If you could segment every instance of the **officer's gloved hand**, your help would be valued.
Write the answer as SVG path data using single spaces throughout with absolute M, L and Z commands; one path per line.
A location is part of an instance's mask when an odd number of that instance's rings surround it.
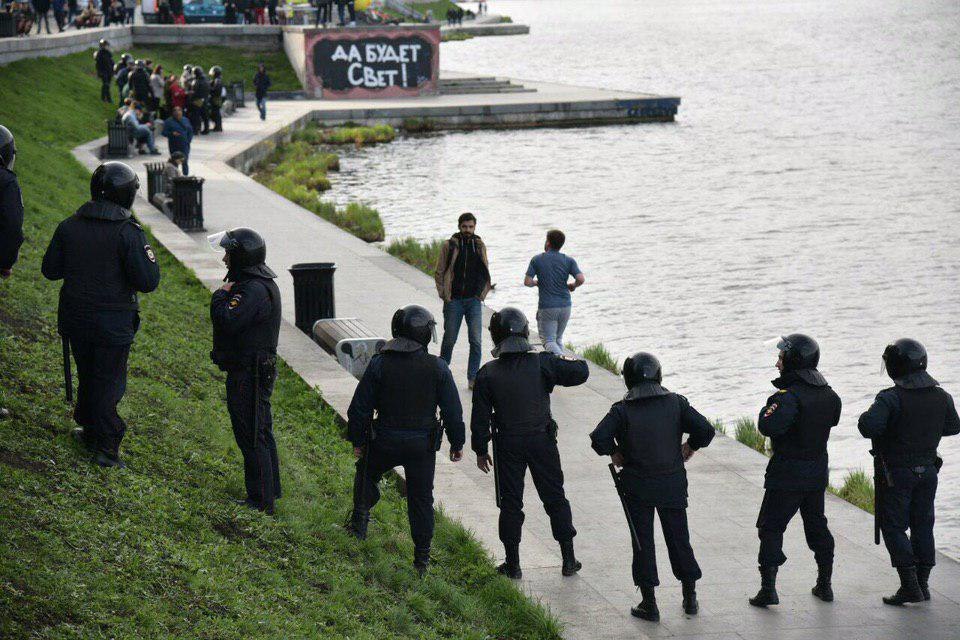
M 457 450 L 455 451 L 451 449 L 449 456 L 449 459 L 453 462 L 458 462 L 462 459 L 463 455 L 462 450 Z
M 681 452 L 682 458 L 684 462 L 689 461 L 695 453 L 695 449 L 694 451 L 687 441 L 682 444 Z
M 492 466 L 492 459 L 489 454 L 485 455 L 481 455 L 477 454 L 477 466 L 482 472 L 487 473 L 489 472 Z
M 613 464 L 617 467 L 623 467 L 625 463 L 624 457 L 622 453 L 616 450 L 611 456 L 611 460 Z

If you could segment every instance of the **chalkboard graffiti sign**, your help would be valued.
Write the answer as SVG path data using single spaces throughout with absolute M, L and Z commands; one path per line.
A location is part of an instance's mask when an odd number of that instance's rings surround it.
M 417 96 L 436 92 L 439 63 L 439 48 L 440 36 L 438 28 L 395 27 L 389 28 L 326 30 L 308 32 L 305 38 L 308 88 L 317 96 L 327 99 Z

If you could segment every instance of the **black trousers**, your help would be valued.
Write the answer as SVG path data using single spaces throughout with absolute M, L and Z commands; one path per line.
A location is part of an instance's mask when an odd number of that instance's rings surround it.
M 317 7 L 317 12 L 315 16 L 315 27 L 322 23 L 324 26 L 331 21 L 331 14 L 332 4 L 320 2 Z
M 131 345 L 99 345 L 70 337 L 70 344 L 77 369 L 78 384 L 76 405 L 74 411 L 74 421 L 83 428 L 83 438 L 92 449 L 115 459 L 119 458 L 119 448 L 126 431 L 126 424 L 117 412 L 117 406 L 126 391 L 127 363 Z
M 890 471 L 893 481 L 893 487 L 883 487 L 879 514 L 883 539 L 894 567 L 907 567 L 916 565 L 930 567 L 935 565 L 934 525 L 935 521 L 934 501 L 938 484 L 938 472 L 934 465 L 915 468 L 890 467 Z M 908 527 L 911 533 L 907 537 Z
M 654 538 L 654 510 L 659 517 L 673 574 L 679 580 L 683 582 L 700 580 L 702 572 L 691 548 L 686 509 L 682 507 L 657 507 L 636 503 L 628 494 L 627 504 L 640 544 L 638 548 L 636 541 L 632 541 L 633 553 L 632 572 L 634 584 L 639 587 L 654 587 L 660 584 L 658 574 Z
M 550 519 L 553 537 L 558 541 L 569 541 L 576 535 L 569 503 L 565 496 L 563 485 L 563 475 L 559 453 L 555 440 L 546 433 L 519 436 L 502 434 L 497 436 L 498 470 L 502 498 L 499 521 L 499 537 L 504 544 L 519 544 L 524 520 L 523 503 L 524 483 L 526 471 L 529 466 L 534 485 Z
M 359 513 L 366 513 L 379 501 L 380 494 L 377 484 L 386 472 L 398 466 L 403 466 L 406 480 L 407 508 L 412 538 L 416 548 L 428 550 L 431 545 L 434 529 L 433 493 L 436 453 L 431 435 L 399 436 L 377 436 L 368 452 L 369 459 L 362 457 L 357 461 L 354 483 L 354 510 Z
M 203 118 L 203 107 L 194 105 L 192 101 L 188 101 L 186 108 L 186 115 L 195 133 L 200 134 Z
M 106 76 L 100 79 L 102 83 L 101 90 L 101 100 L 107 102 L 111 102 L 112 100 L 110 93 L 110 88 L 112 77 Z
M 210 105 L 210 118 L 212 121 L 214 126 L 214 130 L 222 130 L 222 122 L 221 105 Z
M 765 567 L 780 566 L 785 563 L 787 558 L 783 552 L 783 535 L 789 522 L 799 509 L 803 524 L 807 545 L 813 551 L 817 565 L 830 565 L 833 561 L 835 544 L 824 513 L 824 490 L 802 491 L 767 489 L 764 496 L 757 523 L 760 546 L 758 557 L 758 564 Z
M 243 457 L 245 485 L 248 499 L 264 509 L 272 507 L 275 499 L 281 496 L 278 454 L 272 428 L 271 397 L 276 376 L 275 366 L 271 364 L 261 364 L 259 376 L 259 403 L 255 402 L 253 367 L 228 371 L 226 380 L 227 404 L 236 441 Z

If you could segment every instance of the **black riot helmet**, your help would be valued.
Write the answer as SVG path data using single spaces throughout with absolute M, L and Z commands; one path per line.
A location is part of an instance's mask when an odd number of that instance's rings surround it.
M 15 161 L 16 151 L 15 140 L 12 132 L 4 126 L 0 124 L 0 165 L 12 171 Z
M 109 45 L 108 41 L 104 39 L 100 39 L 99 42 L 99 47 L 103 49 L 107 48 Z
M 213 249 L 222 248 L 230 257 L 230 269 L 239 270 L 249 267 L 255 267 L 264 263 L 266 258 L 266 244 L 262 236 L 254 230 L 241 227 L 208 236 L 208 241 Z
M 133 203 L 139 187 L 139 179 L 135 172 L 127 165 L 118 161 L 110 161 L 102 164 L 95 170 L 91 179 L 90 187 L 92 200 L 111 202 L 129 210 Z
M 625 360 L 622 371 L 625 383 L 628 388 L 632 388 L 642 382 L 653 382 L 660 383 L 662 380 L 662 367 L 660 362 L 654 355 L 647 352 L 637 352 Z
M 525 315 L 519 309 L 512 307 L 506 307 L 494 313 L 489 324 L 489 330 L 493 341 L 495 345 L 499 345 L 507 338 L 513 336 L 518 336 L 525 339 L 529 338 L 529 323 Z
M 431 312 L 420 305 L 409 305 L 396 311 L 392 319 L 391 325 L 392 337 L 397 338 L 406 338 L 414 341 L 426 347 L 431 339 L 436 340 L 436 322 Z
M 214 66 L 210 68 L 208 75 L 215 78 L 222 76 L 222 68 L 219 66 Z
M 918 341 L 907 338 L 902 338 L 886 347 L 883 354 L 883 363 L 888 374 L 893 380 L 913 373 L 926 370 L 928 357 L 925 347 Z
M 783 359 L 783 371 L 793 371 L 805 369 L 814 369 L 818 366 L 820 354 L 819 345 L 814 339 L 804 334 L 796 333 L 781 337 L 776 346 L 780 352 Z

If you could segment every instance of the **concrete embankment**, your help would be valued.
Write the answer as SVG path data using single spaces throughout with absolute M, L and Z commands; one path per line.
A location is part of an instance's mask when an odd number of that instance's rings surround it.
M 935 598 L 928 604 L 906 608 L 884 607 L 878 598 L 894 588 L 895 577 L 883 548 L 872 545 L 872 516 L 837 498 L 827 495 L 827 515 L 837 541 L 837 561 L 834 579 L 837 601 L 827 605 L 809 595 L 816 570 L 797 521 L 785 535 L 785 550 L 790 559 L 780 576 L 781 606 L 766 611 L 749 607 L 745 600 L 757 590 L 755 525 L 766 458 L 729 438 L 718 437 L 710 448 L 699 452 L 688 465 L 692 542 L 705 575 L 700 584 L 701 614 L 690 618 L 681 614 L 679 585 L 672 579 L 664 546 L 659 546 L 661 625 L 631 619 L 627 610 L 637 599 L 629 574 L 630 543 L 624 518 L 605 465 L 589 448 L 587 434 L 623 392 L 621 382 L 611 374 L 592 366 L 590 382 L 581 387 L 557 390 L 553 402 L 568 493 L 579 534 L 576 540 L 584 568 L 577 578 L 560 577 L 560 555 L 532 486 L 528 488 L 523 545 L 524 590 L 544 602 L 566 623 L 568 638 L 624 638 L 678 636 L 697 638 L 807 638 L 954 639 L 960 620 L 960 563 L 941 556 L 931 579 Z M 227 122 L 225 134 L 197 139 L 191 158 L 191 170 L 204 178 L 205 225 L 210 231 L 239 226 L 255 227 L 267 238 L 269 263 L 278 272 L 286 319 L 281 335 L 280 355 L 343 416 L 356 381 L 294 326 L 292 281 L 286 270 L 297 262 L 335 261 L 337 315 L 359 318 L 379 334 L 387 335 L 393 310 L 410 302 L 425 305 L 439 316 L 442 308 L 429 277 L 275 194 L 234 168 L 247 166 L 255 156 L 249 150 L 267 140 L 280 141 L 294 126 L 315 116 L 316 102 L 270 103 L 267 122 L 260 122 L 253 108 L 242 109 Z M 470 528 L 495 556 L 501 554 L 491 478 L 477 470 L 470 455 L 458 465 L 438 456 L 436 487 L 438 501 L 446 512 Z M 213 289 L 220 283 L 223 268 L 200 234 L 185 234 L 141 199 L 135 206 L 139 217 L 166 247 Z M 465 387 L 466 339 L 456 348 L 452 366 L 468 416 L 471 399 Z M 100 140 L 76 149 L 75 156 L 92 170 Z M 393 105 L 368 106 L 365 113 L 376 121 L 376 108 L 391 109 Z M 145 184 L 142 158 L 132 159 Z M 445 217 L 457 212 L 431 212 Z

